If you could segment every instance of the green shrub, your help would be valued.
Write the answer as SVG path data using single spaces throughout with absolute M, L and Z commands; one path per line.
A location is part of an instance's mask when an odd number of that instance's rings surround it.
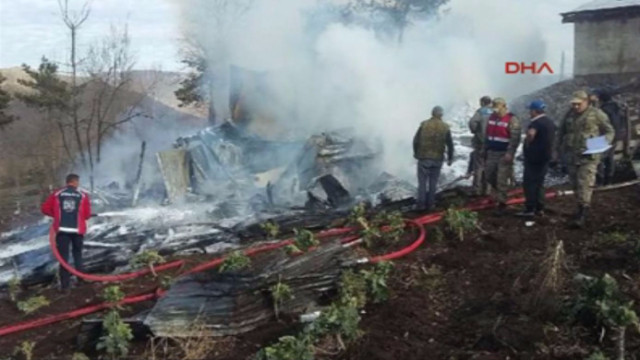
M 254 359 L 258 360 L 314 360 L 314 350 L 312 338 L 303 334 L 298 336 L 286 336 L 279 338 L 278 342 L 261 350 Z
M 83 353 L 74 353 L 71 359 L 72 360 L 90 360 L 90 358 L 88 356 Z
M 374 303 L 378 303 L 386 301 L 389 297 L 389 290 L 387 282 L 393 266 L 391 262 L 381 262 L 376 264 L 373 270 L 362 270 L 361 272 L 366 282 L 368 293 Z
M 226 257 L 221 265 L 220 264 L 219 272 L 223 273 L 226 272 L 233 272 L 241 270 L 249 267 L 251 263 L 250 258 L 241 251 L 233 251 Z
M 361 273 L 357 273 L 351 270 L 342 272 L 339 290 L 340 299 L 355 299 L 356 307 L 363 309 L 367 302 L 367 282 Z
M 319 242 L 311 231 L 304 229 L 294 229 L 295 238 L 294 240 L 294 244 L 296 248 L 303 252 L 307 252 L 311 248 L 318 246 Z
M 615 232 L 599 233 L 597 236 L 597 242 L 603 245 L 615 245 L 624 243 L 628 241 L 630 237 L 630 235 L 626 233 L 619 231 L 613 231 Z
M 458 210 L 449 208 L 446 212 L 444 219 L 446 225 L 448 229 L 457 235 L 460 241 L 464 241 L 464 237 L 465 233 L 476 229 L 478 222 L 478 214 L 475 212 L 467 210 Z
M 49 305 L 50 303 L 48 299 L 44 296 L 36 296 L 28 299 L 24 301 L 17 302 L 17 306 L 20 311 L 26 314 L 30 314 L 36 311 L 41 308 Z
M 399 241 L 404 233 L 405 229 L 405 222 L 401 212 L 397 211 L 389 213 L 382 211 L 377 215 L 372 222 L 374 227 L 379 228 L 384 226 L 386 227 L 385 231 L 380 231 L 379 234 L 382 239 L 387 242 L 395 243 Z
M 112 308 L 120 308 L 119 304 L 125 297 L 124 293 L 118 285 L 112 285 L 103 289 L 101 297 L 105 302 L 109 303 Z
M 602 352 L 599 351 L 597 351 L 593 353 L 585 360 L 608 360 L 608 356 L 607 358 Z
M 112 360 L 128 356 L 130 342 L 133 338 L 131 327 L 122 320 L 116 308 L 109 311 L 103 320 L 103 336 L 101 336 L 97 345 L 97 350 L 104 350 Z
M 13 355 L 17 355 L 21 354 L 23 355 L 25 360 L 32 360 L 33 358 L 33 350 L 35 346 L 35 342 L 29 341 L 23 341 L 20 345 L 15 347 Z
M 310 332 L 316 339 L 326 335 L 335 335 L 343 339 L 350 341 L 357 339 L 361 334 L 359 327 L 359 323 L 361 319 L 359 313 L 355 299 L 343 299 L 343 302 L 333 303 L 329 308 L 322 312 L 320 316 L 312 325 Z
M 268 221 L 260 225 L 261 229 L 266 233 L 268 239 L 276 239 L 280 232 L 279 224 Z
M 161 264 L 166 262 L 165 258 L 160 255 L 157 251 L 153 250 L 146 250 L 134 256 L 131 261 L 130 264 L 133 268 L 137 268 L 145 266 L 148 267 L 154 276 L 157 276 L 157 273 L 155 272 L 154 265 Z
M 293 294 L 291 288 L 287 284 L 283 283 L 279 280 L 276 284 L 271 287 L 270 290 L 272 298 L 274 305 L 274 311 L 277 318 L 279 315 L 279 308 L 283 302 L 293 298 Z

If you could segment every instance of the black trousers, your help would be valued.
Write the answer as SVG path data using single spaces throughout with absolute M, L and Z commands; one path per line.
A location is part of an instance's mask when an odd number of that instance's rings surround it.
M 72 249 L 72 253 L 74 260 L 75 269 L 82 271 L 83 267 L 82 251 L 83 245 L 83 235 L 71 233 L 58 233 L 56 237 L 57 248 L 63 258 L 67 263 L 69 260 L 70 247 Z M 60 274 L 61 289 L 68 289 L 70 286 L 70 273 L 60 265 L 59 276 Z
M 548 169 L 548 162 L 537 164 L 529 163 L 525 162 L 523 178 L 523 185 L 525 197 L 525 206 L 527 211 L 540 211 L 544 210 L 545 198 L 545 193 L 544 182 Z

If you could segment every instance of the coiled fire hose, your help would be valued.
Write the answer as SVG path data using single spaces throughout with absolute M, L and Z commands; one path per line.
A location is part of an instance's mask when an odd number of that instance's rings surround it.
M 0 336 L 6 335 L 40 327 L 62 321 L 83 316 L 106 309 L 113 304 L 105 303 L 100 303 L 71 311 L 10 325 L 0 328 Z M 358 263 L 374 263 L 396 259 L 408 255 L 422 245 L 426 239 L 426 232 L 424 225 L 435 223 L 443 219 L 444 211 L 430 214 L 411 220 L 406 221 L 408 225 L 415 226 L 419 231 L 417 239 L 405 248 L 391 253 L 359 260 Z M 85 280 L 109 282 L 120 281 L 145 275 L 149 273 L 149 269 L 117 275 L 95 275 L 79 272 L 62 259 L 55 243 L 55 238 L 51 232 L 50 237 L 51 247 L 54 255 L 61 265 L 71 273 Z M 293 243 L 292 238 L 278 242 L 262 245 L 244 250 L 244 255 L 251 256 L 264 252 L 282 248 Z M 126 297 L 118 304 L 127 305 L 157 299 L 165 293 L 161 288 L 156 291 L 144 294 Z M 208 261 L 184 272 L 180 276 L 197 273 L 217 267 L 224 261 L 225 257 L 220 257 Z M 356 228 L 336 228 L 319 232 L 316 236 L 320 239 L 348 234 L 358 229 Z M 495 203 L 486 198 L 468 204 L 464 209 L 476 211 L 494 207 Z M 183 266 L 184 260 L 179 260 L 155 267 L 155 271 L 161 271 Z M 573 194 L 573 191 L 552 190 L 546 193 L 546 198 L 553 198 Z M 517 197 L 507 201 L 507 205 L 524 204 L 524 197 Z M 349 243 L 357 240 L 360 236 L 352 236 L 342 239 L 342 243 Z M 638 184 L 640 180 L 623 184 L 627 186 Z M 521 194 L 521 190 L 516 190 L 509 193 L 511 195 Z M 621 188 L 620 184 L 616 188 Z

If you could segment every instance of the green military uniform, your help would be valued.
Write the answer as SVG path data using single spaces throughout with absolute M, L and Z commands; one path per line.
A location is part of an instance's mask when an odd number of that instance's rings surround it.
M 485 160 L 483 154 L 483 146 L 486 134 L 486 129 L 488 117 L 492 114 L 493 111 L 489 106 L 479 108 L 469 121 L 468 125 L 470 130 L 473 135 L 472 142 L 473 151 L 470 156 L 470 173 L 473 173 L 473 188 L 476 195 L 487 195 L 487 185 L 485 173 Z
M 597 108 L 590 106 L 582 113 L 572 112 L 565 118 L 558 128 L 558 134 L 557 147 L 566 151 L 567 165 L 571 183 L 574 189 L 579 205 L 586 207 L 590 205 L 598 166 L 601 154 L 583 155 L 587 148 L 586 143 L 587 139 L 604 135 L 609 143 L 613 140 L 615 132 L 606 114 Z
M 522 130 L 520 120 L 514 115 L 510 120 L 508 128 L 510 137 L 508 147 L 506 151 L 499 151 L 485 150 L 486 156 L 485 172 L 488 183 L 492 186 L 496 193 L 495 200 L 500 204 L 506 203 L 508 190 L 514 176 L 513 160 L 507 163 L 502 159 L 508 152 L 515 160 L 515 154 L 520 143 Z

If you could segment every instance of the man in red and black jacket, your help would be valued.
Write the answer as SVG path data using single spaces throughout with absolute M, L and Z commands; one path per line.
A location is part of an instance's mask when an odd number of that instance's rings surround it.
M 75 174 L 69 174 L 66 178 L 66 187 L 58 190 L 51 194 L 41 206 L 41 210 L 44 215 L 54 218 L 52 226 L 56 236 L 56 243 L 59 251 L 63 259 L 68 263 L 70 246 L 72 251 L 76 270 L 82 271 L 83 265 L 82 256 L 83 238 L 87 228 L 86 222 L 91 216 L 91 208 L 89 196 L 78 189 L 79 183 L 79 176 Z M 60 271 L 61 290 L 67 290 L 70 285 L 70 273 L 61 266 Z

